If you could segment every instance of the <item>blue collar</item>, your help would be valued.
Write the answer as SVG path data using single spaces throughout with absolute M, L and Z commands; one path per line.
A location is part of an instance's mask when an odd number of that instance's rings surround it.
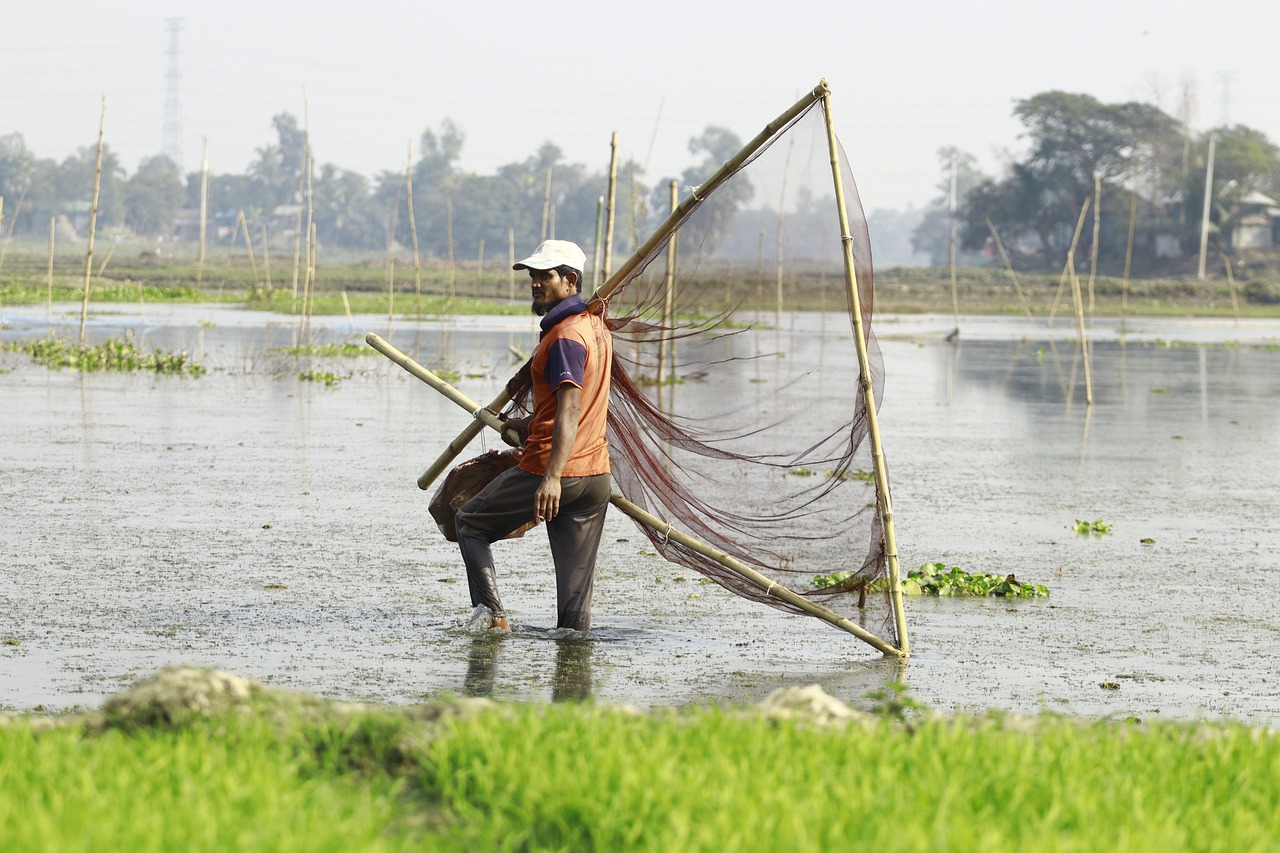
M 562 320 L 570 316 L 586 312 L 587 307 L 580 294 L 576 293 L 563 300 L 550 310 L 540 321 L 540 327 L 544 332 L 550 329 Z

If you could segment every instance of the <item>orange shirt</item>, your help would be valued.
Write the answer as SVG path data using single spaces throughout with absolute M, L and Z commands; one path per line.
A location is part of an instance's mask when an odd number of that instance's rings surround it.
M 554 422 L 558 405 L 556 392 L 566 381 L 582 389 L 581 408 L 577 433 L 570 456 L 562 473 L 563 477 L 581 477 L 610 473 L 608 446 L 606 435 L 612 352 L 611 336 L 600 315 L 587 312 L 580 296 L 575 295 L 557 305 L 542 319 L 543 332 L 531 363 L 534 408 L 519 468 L 530 473 L 543 476 L 550 456 Z

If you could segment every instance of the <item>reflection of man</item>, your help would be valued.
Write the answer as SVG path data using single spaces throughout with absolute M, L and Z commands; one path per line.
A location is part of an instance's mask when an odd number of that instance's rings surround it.
M 532 359 L 533 409 L 531 416 L 507 421 L 524 446 L 519 466 L 502 473 L 458 511 L 456 521 L 458 540 L 468 576 L 472 605 L 485 605 L 490 611 L 492 628 L 511 629 L 496 588 L 496 576 L 490 544 L 531 520 L 545 521 L 556 573 L 558 626 L 584 631 L 589 628 L 595 563 L 610 492 L 609 457 L 606 433 L 612 341 L 601 315 L 588 312 L 580 294 L 585 255 L 575 243 L 549 239 L 538 246 L 533 255 L 513 267 L 530 271 L 533 313 L 542 316 L 540 341 Z

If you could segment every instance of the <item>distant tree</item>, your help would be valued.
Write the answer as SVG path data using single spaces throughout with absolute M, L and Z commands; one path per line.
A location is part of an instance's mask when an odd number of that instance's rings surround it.
M 97 148 L 96 143 L 91 146 L 80 148 L 76 154 L 67 157 L 58 168 L 56 180 L 56 196 L 59 200 L 60 212 L 78 208 L 87 211 L 92 199 Z M 124 219 L 124 183 L 125 171 L 109 145 L 104 145 L 99 186 L 99 204 L 97 222 L 97 227 L 109 227 L 122 224 Z
M 185 191 L 178 166 L 166 156 L 160 155 L 142 160 L 137 171 L 127 182 L 124 188 L 124 206 L 125 222 L 136 234 L 149 236 L 164 235 L 172 232 L 177 212 L 185 199 Z
M 385 244 L 385 229 L 375 208 L 367 179 L 357 173 L 340 169 L 331 164 L 324 164 L 313 183 L 313 210 L 318 239 L 323 243 L 353 248 L 375 249 Z

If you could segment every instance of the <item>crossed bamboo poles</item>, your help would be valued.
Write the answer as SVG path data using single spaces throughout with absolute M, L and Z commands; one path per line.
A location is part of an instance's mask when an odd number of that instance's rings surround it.
M 859 363 L 860 383 L 866 404 L 869 437 L 882 519 L 890 585 L 890 595 L 900 647 L 897 648 L 853 622 L 809 600 L 715 548 L 673 528 L 670 523 L 650 513 L 615 492 L 609 501 L 631 519 L 718 563 L 775 598 L 850 633 L 885 654 L 905 658 L 910 655 L 902 596 L 899 566 L 887 474 L 883 456 L 853 255 L 853 243 L 844 195 L 838 144 L 831 115 L 830 88 L 825 79 L 767 126 L 739 152 L 679 204 L 647 240 L 590 298 L 587 308 L 594 309 L 614 292 L 654 250 L 660 247 L 703 200 L 728 179 L 779 132 L 821 101 L 824 109 L 843 251 L 846 290 L 853 321 Z M 374 333 L 367 334 L 366 343 L 470 413 L 475 418 L 418 479 L 419 488 L 426 490 L 486 425 L 499 432 L 505 428 L 496 413 L 511 399 L 505 389 L 487 406 L 480 405 Z

